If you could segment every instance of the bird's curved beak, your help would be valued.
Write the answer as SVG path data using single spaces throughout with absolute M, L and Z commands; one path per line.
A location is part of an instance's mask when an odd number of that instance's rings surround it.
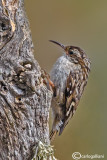
M 58 42 L 53 40 L 49 40 L 49 41 L 58 45 L 66 51 L 66 47 L 62 44 Z

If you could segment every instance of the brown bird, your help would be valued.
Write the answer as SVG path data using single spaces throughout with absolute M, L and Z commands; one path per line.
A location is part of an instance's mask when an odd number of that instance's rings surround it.
M 50 138 L 52 141 L 58 131 L 60 136 L 65 127 L 68 123 L 71 118 L 74 114 L 76 110 L 81 97 L 85 86 L 86 86 L 90 70 L 90 61 L 83 50 L 81 48 L 73 46 L 66 46 L 55 41 L 51 40 L 50 41 L 60 46 L 64 50 L 64 54 L 60 57 L 58 58 L 51 71 L 51 73 L 50 78 L 54 85 L 53 88 L 54 88 L 54 92 L 52 102 L 52 106 L 53 116 L 54 118 L 53 123 L 52 130 L 50 134 Z

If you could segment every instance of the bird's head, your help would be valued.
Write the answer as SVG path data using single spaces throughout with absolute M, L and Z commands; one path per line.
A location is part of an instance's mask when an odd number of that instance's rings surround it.
M 83 66 L 86 66 L 87 65 L 86 62 L 89 61 L 89 60 L 86 55 L 86 54 L 81 48 L 74 46 L 67 46 L 60 43 L 56 41 L 50 40 L 50 42 L 54 43 L 61 47 L 65 52 L 67 59 L 68 59 L 73 62 L 79 64 Z

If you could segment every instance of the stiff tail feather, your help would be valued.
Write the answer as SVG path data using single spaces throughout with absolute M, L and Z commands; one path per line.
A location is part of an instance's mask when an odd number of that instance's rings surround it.
M 55 131 L 51 130 L 49 140 L 50 138 L 51 143 L 53 141 L 58 131 L 56 129 Z
M 60 128 L 59 135 L 60 136 L 61 135 L 64 129 L 68 123 L 68 121 L 64 123 L 63 124 Z

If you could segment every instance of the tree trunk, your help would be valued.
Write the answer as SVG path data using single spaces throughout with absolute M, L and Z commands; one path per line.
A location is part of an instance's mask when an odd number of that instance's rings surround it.
M 0 160 L 30 160 L 35 157 L 36 160 L 37 158 L 38 151 L 41 146 L 46 148 L 49 144 L 49 128 L 48 124 L 49 120 L 49 109 L 51 104 L 52 92 L 48 90 L 46 86 L 44 85 L 42 76 L 41 69 L 38 63 L 34 58 L 33 53 L 33 47 L 28 21 L 25 14 L 24 9 L 24 4 L 23 0 L 0 0 Z M 48 157 L 47 159 L 52 159 Z

